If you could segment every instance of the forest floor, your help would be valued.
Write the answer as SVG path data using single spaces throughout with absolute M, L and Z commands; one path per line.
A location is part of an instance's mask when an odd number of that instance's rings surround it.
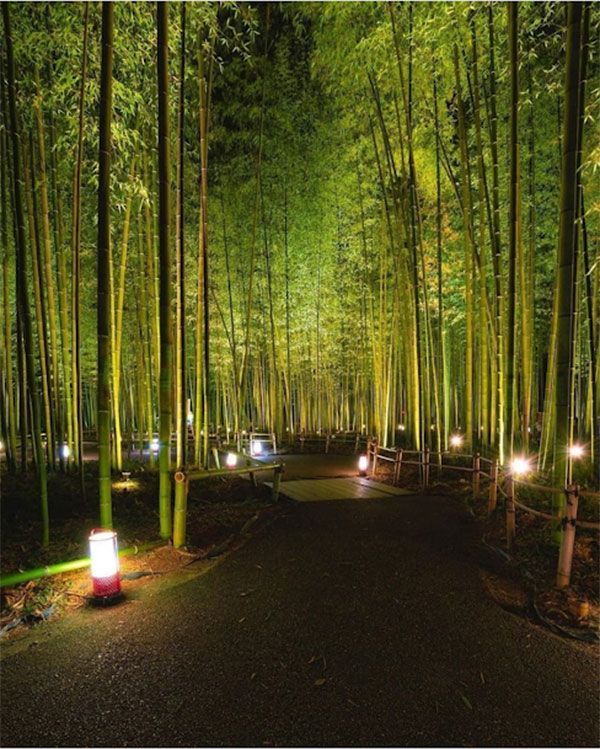
M 297 503 L 282 500 L 266 526 L 255 525 L 245 540 L 217 559 L 201 561 L 151 579 L 128 592 L 123 604 L 103 609 L 86 606 L 53 624 L 36 627 L 4 642 L 2 649 L 2 734 L 4 746 L 58 745 L 63 746 L 299 746 L 596 746 L 600 740 L 597 709 L 597 648 L 555 634 L 498 606 L 489 594 L 483 574 L 496 573 L 481 547 L 481 526 L 460 500 L 432 493 L 382 499 Z M 300 478 L 328 463 L 328 471 L 346 476 L 356 459 L 319 456 L 287 457 L 289 478 Z

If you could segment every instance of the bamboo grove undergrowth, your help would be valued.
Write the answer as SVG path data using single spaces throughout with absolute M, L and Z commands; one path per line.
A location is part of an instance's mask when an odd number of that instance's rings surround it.
M 0 213 L 2 316 L 0 331 L 0 431 L 7 470 L 37 469 L 46 544 L 51 510 L 46 488 L 46 471 L 79 471 L 84 476 L 84 443 L 97 445 L 101 523 L 111 525 L 111 473 L 123 469 L 125 449 L 144 451 L 160 471 L 160 534 L 185 543 L 185 491 L 172 485 L 172 471 L 209 464 L 211 436 L 219 431 L 234 442 L 243 429 L 275 432 L 281 441 L 303 432 L 347 430 L 373 434 L 381 443 L 447 449 L 451 434 L 461 431 L 466 447 L 498 455 L 505 465 L 517 452 L 530 456 L 560 484 L 574 479 L 568 445 L 585 446 L 583 479 L 597 484 L 600 473 L 599 397 L 600 265 L 598 94 L 598 7 L 587 3 L 128 3 L 3 3 L 0 55 Z

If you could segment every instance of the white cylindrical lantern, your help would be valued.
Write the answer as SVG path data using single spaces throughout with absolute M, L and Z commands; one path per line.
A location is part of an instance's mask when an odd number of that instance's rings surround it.
M 237 457 L 235 453 L 229 452 L 226 457 L 226 464 L 228 468 L 235 468 L 237 464 Z
M 100 529 L 93 529 L 89 537 L 92 582 L 94 598 L 105 602 L 116 599 L 121 593 L 120 573 L 117 540 L 117 535 L 115 531 Z
M 262 443 L 259 441 L 252 441 L 251 453 L 253 456 L 256 455 L 261 455 L 262 453 Z
M 367 471 L 369 463 L 367 455 L 360 455 L 358 461 L 358 470 L 360 476 L 366 476 Z
M 153 438 L 151 442 L 151 448 L 154 454 L 159 452 L 159 439 L 157 438 Z

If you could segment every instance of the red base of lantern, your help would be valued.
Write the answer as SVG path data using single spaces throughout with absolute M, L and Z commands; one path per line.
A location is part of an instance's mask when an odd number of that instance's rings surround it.
M 114 575 L 103 578 L 92 578 L 93 586 L 93 594 L 96 601 L 106 603 L 116 600 L 121 597 L 121 585 L 119 572 Z

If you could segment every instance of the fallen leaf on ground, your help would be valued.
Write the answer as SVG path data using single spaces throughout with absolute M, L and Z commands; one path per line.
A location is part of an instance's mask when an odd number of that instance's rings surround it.
M 314 685 L 317 686 L 322 686 L 326 681 L 326 679 L 324 678 L 320 678 L 316 680 L 315 679 Z
M 473 708 L 471 703 L 467 697 L 461 692 L 459 690 L 459 694 L 463 702 L 468 709 L 472 710 Z
M 241 623 L 245 621 L 246 617 L 243 617 L 238 620 L 238 623 Z

